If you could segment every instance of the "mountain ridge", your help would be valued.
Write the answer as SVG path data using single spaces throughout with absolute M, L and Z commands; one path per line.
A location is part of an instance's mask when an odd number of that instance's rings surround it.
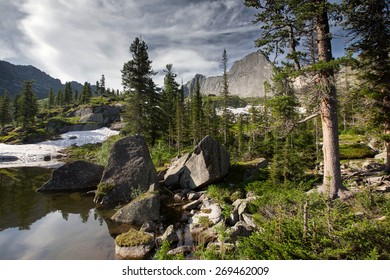
M 4 94 L 4 90 L 7 90 L 11 96 L 21 93 L 23 87 L 24 81 L 30 80 L 34 81 L 33 89 L 39 99 L 46 98 L 51 87 L 56 94 L 59 90 L 63 90 L 64 86 L 60 79 L 51 77 L 50 75 L 32 65 L 16 65 L 4 60 L 0 60 L 0 95 Z M 81 91 L 83 86 L 82 84 L 76 81 L 71 81 L 71 85 L 73 90 Z

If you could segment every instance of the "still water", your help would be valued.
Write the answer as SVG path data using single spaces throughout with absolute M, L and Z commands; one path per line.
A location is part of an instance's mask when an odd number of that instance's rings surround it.
M 114 237 L 115 227 L 108 218 L 112 216 L 112 210 L 100 210 L 95 208 L 92 196 L 86 196 L 80 193 L 50 194 L 38 193 L 34 191 L 50 178 L 51 170 L 42 168 L 16 168 L 14 169 L 0 169 L 0 259 L 19 260 L 25 259 L 30 260 L 65 260 L 70 259 L 74 260 L 115 259 L 114 246 Z

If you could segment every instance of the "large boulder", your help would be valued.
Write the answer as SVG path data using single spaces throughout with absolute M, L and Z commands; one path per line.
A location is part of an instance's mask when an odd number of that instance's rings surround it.
M 140 226 L 146 222 L 151 221 L 159 221 L 160 217 L 160 198 L 158 193 L 154 192 L 146 192 L 130 202 L 130 203 L 120 209 L 112 216 L 112 220 L 119 222 L 132 224 Z
M 130 201 L 135 197 L 135 193 L 139 194 L 147 191 L 151 188 L 155 188 L 158 184 L 158 180 L 156 170 L 151 159 L 147 145 L 143 137 L 138 135 L 124 138 L 117 141 L 112 148 L 107 165 L 104 171 L 102 179 L 98 187 L 95 198 L 95 203 L 106 204 L 116 204 Z
M 52 174 L 51 179 L 39 188 L 38 187 L 37 191 L 60 191 L 64 192 L 79 191 L 87 191 L 95 189 L 99 183 L 103 173 L 103 167 L 101 166 L 84 161 L 75 161 L 66 164 L 54 170 Z
M 147 232 L 137 231 L 131 228 L 128 232 L 118 235 L 115 240 L 115 251 L 116 255 L 124 259 L 145 259 L 150 252 L 151 252 L 155 245 L 153 234 L 145 233 Z
M 210 136 L 206 136 L 195 148 L 193 152 L 185 155 L 177 160 L 167 171 L 164 177 L 164 183 L 168 186 L 181 186 L 182 188 L 193 189 L 218 181 L 228 174 L 230 163 L 230 156 L 223 146 L 217 142 Z

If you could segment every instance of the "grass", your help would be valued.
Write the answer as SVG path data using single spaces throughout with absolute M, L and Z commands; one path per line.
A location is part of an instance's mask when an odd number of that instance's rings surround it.
M 340 158 L 343 159 L 360 159 L 371 158 L 375 156 L 375 153 L 371 148 L 364 144 L 357 143 L 355 144 L 340 144 Z

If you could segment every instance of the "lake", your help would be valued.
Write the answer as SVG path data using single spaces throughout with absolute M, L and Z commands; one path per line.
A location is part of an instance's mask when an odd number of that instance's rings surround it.
M 116 227 L 109 219 L 113 214 L 115 210 L 97 209 L 93 200 L 93 196 L 87 196 L 80 193 L 52 194 L 39 193 L 34 191 L 50 178 L 51 169 L 32 167 L 24 168 L 0 169 L 0 259 L 17 260 L 65 260 L 69 259 L 76 260 L 98 260 L 115 259 L 114 244 L 114 239 Z

